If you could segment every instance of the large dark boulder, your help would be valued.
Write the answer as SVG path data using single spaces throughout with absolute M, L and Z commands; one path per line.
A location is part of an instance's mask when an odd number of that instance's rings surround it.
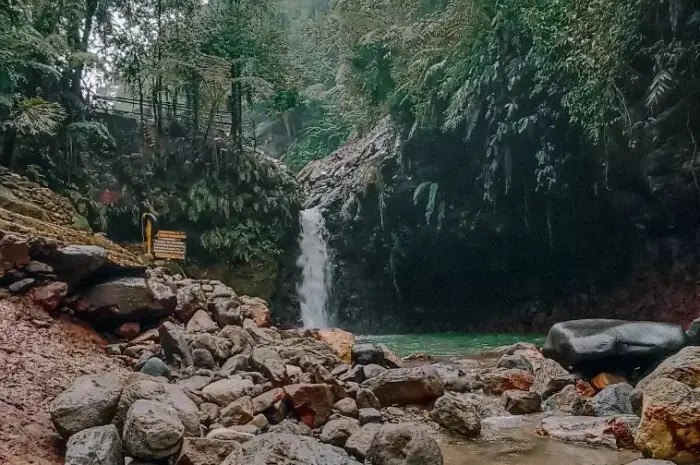
M 168 286 L 157 281 L 139 277 L 123 277 L 106 281 L 91 287 L 82 297 L 82 306 L 87 315 L 95 318 L 119 321 L 156 321 L 170 314 L 176 309 L 177 299 L 175 292 Z
M 46 260 L 60 280 L 67 283 L 71 291 L 75 290 L 81 283 L 92 275 L 101 267 L 106 264 L 108 256 L 107 250 L 99 246 L 89 245 L 71 245 L 55 250 Z
M 376 377 L 362 383 L 362 388 L 371 391 L 377 398 L 381 406 L 386 407 L 394 405 L 417 405 L 430 403 L 444 394 L 444 384 L 437 371 L 431 367 L 418 367 L 412 368 L 391 369 Z
M 615 369 L 632 369 L 638 366 L 647 366 L 662 358 L 678 352 L 686 343 L 686 336 L 681 326 L 665 323 L 643 322 L 633 322 L 621 320 L 601 319 L 586 319 L 556 323 L 550 330 L 543 348 L 543 354 L 547 357 L 556 360 L 565 366 L 571 366 L 580 371 L 594 374 Z
M 351 358 L 353 363 L 361 365 L 369 365 L 373 364 L 383 366 L 385 361 L 384 351 L 382 349 L 378 344 L 366 343 L 362 343 L 360 344 L 356 344 L 352 347 L 351 354 Z

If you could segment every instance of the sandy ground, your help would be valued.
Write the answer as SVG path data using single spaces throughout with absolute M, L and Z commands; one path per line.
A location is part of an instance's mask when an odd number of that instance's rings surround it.
M 62 452 L 63 442 L 53 429 L 48 413 L 48 403 L 80 375 L 119 369 L 124 369 L 114 360 L 105 355 L 103 347 L 107 343 L 89 327 L 66 319 L 54 319 L 43 310 L 16 298 L 5 298 L 0 301 L 0 465 L 54 465 L 63 463 Z

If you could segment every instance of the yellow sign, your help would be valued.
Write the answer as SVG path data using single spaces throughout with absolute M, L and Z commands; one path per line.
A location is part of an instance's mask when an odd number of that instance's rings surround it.
M 161 259 L 181 260 L 185 259 L 186 253 L 186 232 L 161 230 L 156 233 L 156 237 L 153 241 L 153 253 L 156 259 Z

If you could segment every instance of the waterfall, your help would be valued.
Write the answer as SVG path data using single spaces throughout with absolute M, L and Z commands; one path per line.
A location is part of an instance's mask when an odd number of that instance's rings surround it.
M 299 242 L 300 248 L 300 254 L 297 260 L 297 266 L 302 270 L 302 279 L 297 288 L 297 293 L 301 308 L 301 314 L 304 328 L 328 328 L 330 324 L 328 313 L 328 304 L 332 275 L 327 243 L 327 232 L 323 216 L 319 208 L 306 209 L 300 213 L 300 220 L 301 230 Z

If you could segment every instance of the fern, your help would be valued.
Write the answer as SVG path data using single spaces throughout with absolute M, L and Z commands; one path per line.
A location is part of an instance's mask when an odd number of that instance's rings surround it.
M 675 80 L 670 71 L 662 69 L 657 73 L 652 82 L 651 82 L 647 91 L 646 107 L 650 109 L 656 109 L 663 102 L 667 95 L 673 88 L 675 85 Z

